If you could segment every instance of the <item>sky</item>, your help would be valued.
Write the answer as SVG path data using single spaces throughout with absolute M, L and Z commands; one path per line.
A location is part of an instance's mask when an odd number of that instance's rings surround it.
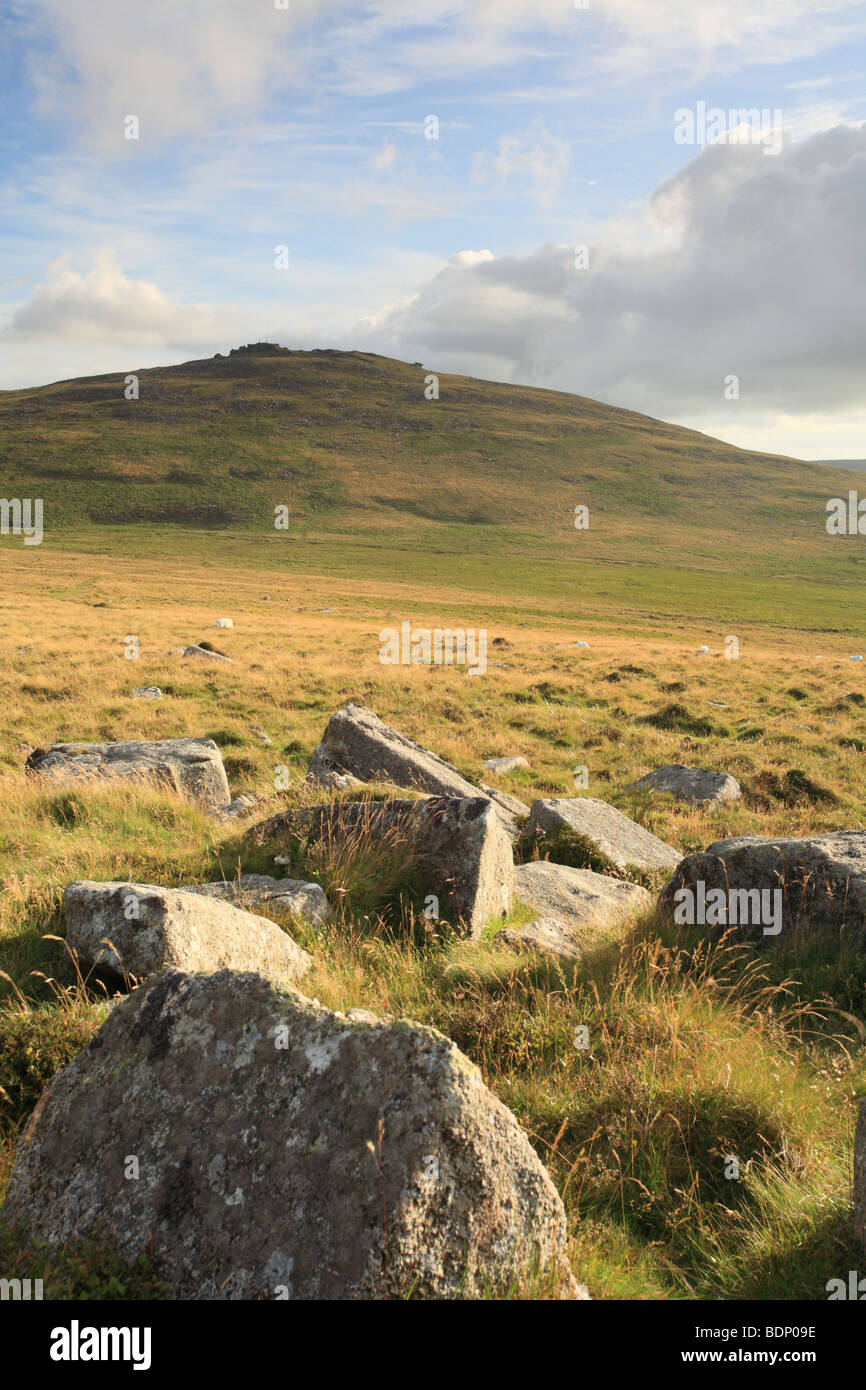
M 59 0 L 0 1 L 0 390 L 180 362 L 267 338 L 292 348 L 362 349 L 452 372 L 571 391 L 683 424 L 750 449 L 807 458 L 866 458 L 866 1 L 843 0 L 437 0 L 421 7 L 395 0 Z

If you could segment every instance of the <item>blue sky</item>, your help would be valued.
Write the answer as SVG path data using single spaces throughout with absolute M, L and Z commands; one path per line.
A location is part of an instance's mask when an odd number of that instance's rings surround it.
M 148 0 L 31 0 L 26 6 L 0 2 L 2 217 L 0 229 L 0 388 L 186 360 L 267 336 L 293 347 L 359 347 L 454 371 L 568 389 L 693 426 L 745 446 L 806 457 L 866 457 L 866 289 L 862 233 L 866 212 L 866 8 L 862 1 L 630 0 L 450 0 L 423 8 L 392 0 L 365 5 L 332 0 Z M 766 110 L 770 123 L 745 121 L 704 146 L 676 142 L 677 113 Z M 138 117 L 138 140 L 123 137 L 129 115 Z M 288 246 L 288 269 L 274 265 L 277 246 Z M 438 139 L 425 138 L 430 115 L 438 119 Z

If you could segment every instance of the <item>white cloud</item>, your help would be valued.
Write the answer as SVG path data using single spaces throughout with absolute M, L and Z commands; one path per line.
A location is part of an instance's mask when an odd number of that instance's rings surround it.
M 172 301 L 153 283 L 128 278 L 121 270 L 112 247 L 99 247 L 92 255 L 90 268 L 81 272 L 72 268 L 69 255 L 58 258 L 47 267 L 45 278 L 34 287 L 27 302 L 16 310 L 3 337 L 80 341 L 89 340 L 127 344 L 159 344 L 171 348 L 201 345 L 225 338 L 238 314 L 231 306 L 187 305 Z
M 765 158 L 758 146 L 711 145 L 657 189 L 648 207 L 644 247 L 633 236 L 617 245 L 603 237 L 591 248 L 589 273 L 575 269 L 573 247 L 547 244 L 524 256 L 502 256 L 476 261 L 455 257 L 410 299 L 377 321 L 368 341 L 376 350 L 462 372 L 541 383 L 669 417 L 711 420 L 721 432 L 737 430 L 750 418 L 850 410 L 866 405 L 866 284 L 862 272 L 862 228 L 866 219 L 866 126 L 834 128 Z M 740 377 L 740 399 L 726 402 L 723 383 L 731 373 Z
M 491 72 L 534 59 L 549 75 L 550 85 L 568 74 L 600 89 L 645 75 L 663 82 L 699 79 L 712 71 L 740 71 L 745 63 L 781 63 L 856 42 L 866 34 L 866 13 L 861 0 L 769 0 L 728 0 L 724 5 L 689 0 L 593 0 L 588 10 L 576 10 L 570 0 L 440 0 L 430 11 L 420 13 L 395 0 L 291 0 L 288 9 L 277 9 L 272 0 L 246 5 L 231 0 L 66 0 L 32 0 L 27 20 L 35 48 L 31 71 L 44 109 L 65 122 L 80 123 L 105 152 L 131 153 L 121 133 L 124 115 L 139 115 L 143 142 L 219 127 L 226 114 L 239 118 L 262 110 L 277 91 L 301 91 L 313 82 L 318 89 L 366 97 L 409 89 L 418 84 Z

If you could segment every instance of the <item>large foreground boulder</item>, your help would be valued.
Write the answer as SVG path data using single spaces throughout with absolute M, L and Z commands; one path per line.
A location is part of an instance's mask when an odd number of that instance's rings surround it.
M 670 764 L 654 770 L 628 786 L 630 790 L 649 790 L 672 794 L 674 798 L 696 804 L 716 803 L 740 798 L 741 788 L 737 780 L 728 774 L 703 768 L 692 768 L 679 764 Z
M 224 807 L 231 799 L 229 787 L 219 748 L 212 739 L 180 738 L 154 741 L 137 741 L 98 743 L 56 743 L 48 749 L 35 749 L 26 760 L 26 771 L 55 779 L 91 780 L 113 778 L 131 778 L 166 787 L 211 809 Z
M 134 883 L 81 881 L 69 884 L 63 893 L 67 941 L 84 968 L 117 981 L 128 975 L 139 981 L 169 966 L 189 971 L 212 971 L 224 968 L 259 971 L 279 979 L 297 981 L 308 972 L 312 959 L 291 937 L 272 922 L 217 899 L 196 893 Z
M 566 830 L 581 836 L 612 865 L 619 869 L 657 870 L 675 868 L 681 857 L 681 853 L 605 802 L 590 798 L 552 798 L 535 800 L 531 807 L 528 831 L 531 837 Z
M 243 874 L 231 881 L 220 881 L 183 886 L 184 891 L 200 894 L 250 911 L 261 904 L 297 916 L 314 925 L 324 923 L 329 913 L 329 905 L 324 891 L 318 884 L 287 878 L 277 879 L 269 875 L 255 874 Z
M 847 831 L 796 838 L 733 837 L 711 844 L 706 850 L 685 857 L 660 895 L 659 906 L 673 911 L 677 920 L 732 930 L 743 939 L 785 938 L 787 934 L 829 925 L 858 952 L 866 949 L 866 831 Z
M 2 1218 L 29 1239 L 61 1247 L 74 1238 L 94 1236 L 129 1260 L 151 1253 L 156 1272 L 175 1299 L 294 1299 L 465 1298 L 495 1293 L 525 1272 L 557 1270 L 566 1296 L 581 1296 L 566 1265 L 566 1222 L 561 1200 L 517 1121 L 485 1086 L 477 1069 L 442 1034 L 418 1024 L 334 1013 L 291 992 L 279 993 L 259 976 L 225 971 L 208 977 L 169 971 L 116 1008 L 85 1050 L 50 1082 L 19 1144 Z
M 460 933 L 476 939 L 490 920 L 507 915 L 511 905 L 514 871 L 511 841 L 493 804 L 482 796 L 468 797 L 425 797 L 418 800 L 335 802 L 327 805 L 287 810 L 257 825 L 247 835 L 258 844 L 294 837 L 315 840 L 341 841 L 352 840 L 386 843 L 399 851 L 402 846 L 416 858 L 421 875 L 426 877 L 425 892 L 438 898 L 440 917 L 451 921 Z

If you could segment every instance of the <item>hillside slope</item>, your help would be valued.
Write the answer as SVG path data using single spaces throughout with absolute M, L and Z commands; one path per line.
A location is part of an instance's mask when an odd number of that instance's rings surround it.
M 0 477 L 4 497 L 43 497 L 47 544 L 67 548 L 152 550 L 197 544 L 189 527 L 229 549 L 246 534 L 260 537 L 260 556 L 273 555 L 275 506 L 288 507 L 291 526 L 279 537 L 284 557 L 338 545 L 341 564 L 364 551 L 358 566 L 408 567 L 417 579 L 431 556 L 458 556 L 487 583 L 492 569 L 548 564 L 557 575 L 564 566 L 598 564 L 803 583 L 859 584 L 866 559 L 862 538 L 826 534 L 825 502 L 857 485 L 858 474 L 737 449 L 707 436 L 586 398 L 540 389 L 440 375 L 438 400 L 425 399 L 426 368 L 360 352 L 297 352 L 261 343 L 209 359 L 138 372 L 140 398 L 126 400 L 122 373 L 0 393 Z M 589 507 L 589 529 L 575 529 L 576 506 Z

